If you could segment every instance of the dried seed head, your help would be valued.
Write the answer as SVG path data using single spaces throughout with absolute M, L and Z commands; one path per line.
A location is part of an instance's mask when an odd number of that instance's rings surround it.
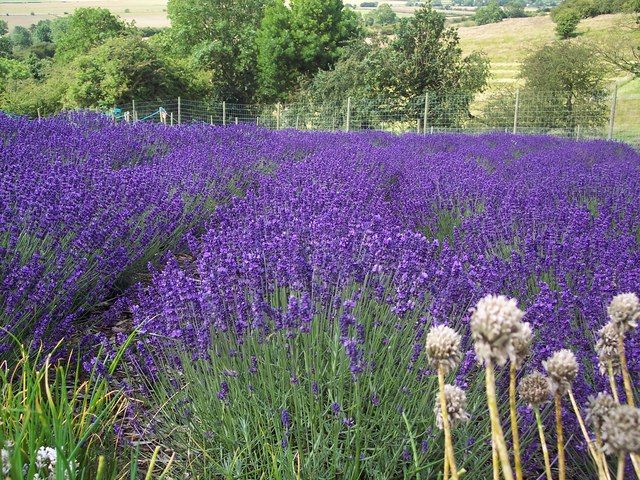
M 615 296 L 610 303 L 607 310 L 609 316 L 611 320 L 621 333 L 624 333 L 638 326 L 638 321 L 640 318 L 640 301 L 635 293 L 624 293 Z
M 598 337 L 595 348 L 598 356 L 599 366 L 601 374 L 606 375 L 608 374 L 608 366 L 610 362 L 614 373 L 620 373 L 619 342 L 619 338 L 620 334 L 617 328 L 612 322 L 608 322 L 598 333 Z
M 469 420 L 469 415 L 466 411 L 467 400 L 465 391 L 455 385 L 446 384 L 444 390 L 447 408 L 448 419 L 452 428 L 461 422 L 465 422 Z M 434 406 L 434 413 L 436 417 L 436 424 L 439 429 L 443 430 L 440 401 L 438 396 Z
M 445 374 L 454 369 L 458 364 L 462 355 L 460 347 L 461 342 L 461 338 L 459 334 L 449 327 L 443 325 L 439 325 L 431 328 L 426 337 L 426 352 L 428 361 L 431 367 L 436 370 L 441 366 L 444 370 Z
M 640 454 L 640 409 L 625 405 L 612 408 L 609 413 L 605 418 L 601 426 L 601 433 L 605 451 L 610 454 Z
M 563 395 L 570 388 L 578 373 L 579 367 L 576 357 L 570 350 L 563 349 L 556 352 L 548 359 L 542 363 L 548 374 L 552 393 L 558 392 Z
M 480 362 L 486 364 L 493 361 L 499 365 L 504 365 L 508 358 L 514 358 L 513 336 L 521 330 L 521 320 L 524 314 L 517 306 L 516 300 L 501 296 L 488 295 L 481 299 L 473 311 L 470 324 L 476 354 Z
M 595 431 L 600 431 L 601 428 L 604 421 L 609 415 L 612 409 L 616 408 L 618 405 L 612 396 L 605 392 L 601 392 L 594 396 L 588 396 L 588 404 L 586 416 L 587 420 L 591 423 Z
M 549 380 L 544 375 L 537 371 L 534 372 L 527 375 L 520 381 L 518 389 L 521 398 L 530 405 L 536 407 L 548 401 L 550 396 Z
M 520 324 L 520 329 L 513 337 L 514 354 L 512 360 L 516 367 L 520 368 L 531 352 L 531 346 L 533 338 L 533 333 L 529 323 L 525 322 Z

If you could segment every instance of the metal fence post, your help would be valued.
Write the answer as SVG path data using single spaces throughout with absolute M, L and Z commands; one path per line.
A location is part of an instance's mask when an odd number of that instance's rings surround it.
M 225 126 L 226 126 L 226 101 L 223 101 L 222 104 L 222 125 Z
M 177 112 L 177 122 L 179 126 L 181 123 L 181 97 L 178 97 Z
M 276 129 L 279 130 L 281 126 L 281 105 L 279 102 L 276 107 Z
M 136 111 L 135 99 L 132 99 L 132 118 L 134 122 L 137 120 Z
M 617 97 L 618 86 L 615 83 L 614 90 L 612 96 L 612 100 L 611 105 L 609 123 L 608 136 L 608 140 L 612 140 L 613 138 L 616 111 Z
M 426 136 L 427 130 L 428 120 L 429 100 L 429 96 L 428 92 L 426 93 L 425 94 L 425 102 L 423 116 L 423 127 L 424 133 Z
M 351 108 L 351 97 L 348 97 L 347 101 L 347 105 L 346 120 L 345 131 L 348 132 L 350 131 Z
M 519 114 L 520 98 L 519 89 L 516 90 L 515 105 L 514 114 L 513 133 L 515 134 L 517 133 L 518 119 Z

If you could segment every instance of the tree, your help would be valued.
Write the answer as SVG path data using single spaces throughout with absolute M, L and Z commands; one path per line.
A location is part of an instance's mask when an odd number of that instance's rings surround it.
M 397 16 L 389 4 L 381 4 L 372 15 L 374 15 L 375 23 L 379 25 L 389 25 L 393 24 L 397 22 Z
M 64 27 L 57 32 L 57 39 L 55 32 L 53 36 L 57 44 L 56 56 L 66 61 L 86 53 L 92 48 L 102 44 L 107 40 L 124 32 L 125 24 L 105 8 L 77 8 L 69 18 Z
M 522 63 L 520 77 L 526 82 L 523 91 L 522 116 L 535 126 L 554 127 L 561 126 L 573 132 L 578 125 L 584 127 L 602 125 L 606 118 L 608 93 L 606 87 L 607 70 L 604 64 L 594 56 L 589 47 L 572 42 L 561 41 L 544 47 L 528 56 Z
M 476 54 L 463 58 L 457 29 L 445 27 L 445 16 L 433 10 L 429 4 L 419 9 L 411 19 L 402 22 L 397 32 L 397 37 L 391 46 L 396 53 L 396 75 L 388 81 L 396 84 L 393 89 L 404 97 L 422 96 L 426 91 L 446 90 L 451 91 L 479 91 L 485 84 L 488 77 L 488 62 L 483 56 Z M 471 79 L 467 74 L 468 70 L 473 70 L 475 78 Z
M 264 10 L 264 0 L 169 0 L 167 11 L 172 24 L 172 32 L 177 50 L 185 54 L 190 54 L 200 67 L 212 71 L 212 88 L 220 99 L 244 103 L 252 102 L 257 86 L 257 51 L 255 39 Z
M 314 73 L 319 70 L 329 68 L 339 59 L 343 48 L 349 40 L 357 36 L 359 32 L 357 17 L 353 11 L 344 7 L 342 0 L 291 0 L 292 21 L 291 26 L 299 56 L 299 70 L 303 72 Z
M 475 21 L 478 25 L 482 25 L 492 23 L 500 22 L 506 17 L 500 6 L 497 0 L 491 0 L 486 6 L 478 8 L 474 16 Z
M 432 125 L 453 126 L 465 121 L 469 116 L 469 106 L 474 95 L 485 87 L 489 72 L 487 59 L 478 53 L 463 58 L 456 29 L 445 27 L 445 17 L 427 5 L 422 8 L 411 18 L 402 20 L 395 32 L 396 39 L 390 43 L 387 37 L 373 37 L 364 42 L 357 42 L 349 47 L 333 69 L 321 71 L 305 87 L 299 97 L 308 103 L 321 102 L 322 106 L 335 112 L 339 106 L 343 106 L 347 97 L 354 98 L 353 119 L 367 117 L 366 124 L 376 124 L 374 119 L 380 111 L 385 111 L 387 121 L 391 119 L 406 119 L 408 114 L 421 118 L 424 111 L 424 99 L 427 92 L 434 104 L 445 105 L 451 115 L 444 117 L 438 109 L 429 109 L 429 120 Z
M 525 9 L 525 5 L 523 1 L 519 0 L 512 0 L 505 4 L 503 8 L 504 13 L 505 17 L 510 18 L 522 18 L 527 16 Z
M 8 25 L 6 21 L 4 20 L 0 20 L 0 36 L 6 35 L 9 31 Z
M 14 46 L 21 48 L 25 48 L 29 47 L 32 43 L 31 34 L 27 28 L 20 26 L 15 26 L 10 36 L 11 41 Z
M 559 12 L 554 16 L 554 20 L 557 24 L 555 29 L 557 34 L 560 39 L 568 39 L 576 36 L 576 30 L 580 20 L 580 14 L 576 10 L 566 9 Z
M 159 100 L 176 97 L 182 94 L 190 94 L 190 83 L 161 58 L 152 46 L 139 36 L 126 36 L 109 39 L 104 44 L 94 48 L 85 55 L 78 58 L 75 63 L 75 75 L 65 96 L 65 104 L 74 107 L 108 107 L 130 103 L 132 99 Z
M 284 100 L 296 82 L 300 70 L 297 64 L 297 58 L 295 42 L 291 25 L 292 19 L 291 11 L 286 7 L 283 0 L 274 0 L 267 6 L 256 38 L 258 49 L 259 88 L 258 93 L 260 98 L 267 101 Z
M 53 38 L 51 24 L 52 22 L 49 20 L 41 20 L 36 24 L 32 26 L 31 31 L 31 35 L 34 43 L 53 43 Z

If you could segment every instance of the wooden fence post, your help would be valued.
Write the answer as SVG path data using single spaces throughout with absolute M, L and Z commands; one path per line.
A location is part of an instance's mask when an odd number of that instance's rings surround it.
M 424 133 L 426 136 L 427 130 L 428 121 L 429 105 L 429 96 L 428 92 L 426 93 L 425 94 L 425 100 L 423 116 L 423 127 Z
M 348 132 L 350 131 L 351 109 L 351 97 L 348 97 L 347 101 L 347 105 L 346 120 L 345 131 Z
M 518 120 L 519 112 L 519 108 L 520 98 L 519 89 L 517 89 L 516 92 L 515 102 L 514 117 L 513 130 L 513 134 L 517 133 Z
M 181 123 L 181 97 L 178 97 L 177 112 L 177 122 L 179 126 Z
M 222 122 L 223 126 L 226 126 L 226 101 L 223 101 L 222 104 Z
M 612 140 L 613 138 L 615 122 L 618 86 L 615 83 L 614 90 L 612 96 L 612 100 L 611 105 L 609 122 L 608 137 L 607 135 L 608 140 Z

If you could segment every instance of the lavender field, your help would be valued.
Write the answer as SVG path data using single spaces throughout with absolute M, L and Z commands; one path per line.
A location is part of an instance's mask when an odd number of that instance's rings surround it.
M 640 292 L 640 153 L 621 143 L 500 134 L 393 135 L 382 133 L 308 133 L 246 127 L 118 125 L 99 115 L 76 114 L 38 121 L 0 116 L 0 349 L 6 372 L 14 371 L 19 343 L 56 360 L 72 358 L 79 362 L 80 378 L 98 378 L 119 395 L 101 427 L 62 437 L 57 430 L 2 417 L 3 473 L 14 478 L 108 478 L 133 478 L 134 463 L 158 478 L 348 478 L 352 479 L 441 478 L 443 470 L 458 479 L 449 459 L 438 401 L 440 365 L 448 383 L 465 391 L 463 405 L 450 405 L 444 421 L 461 478 L 492 479 L 492 444 L 498 437 L 490 423 L 489 369 L 495 364 L 498 409 L 510 458 L 520 457 L 512 478 L 617 478 L 634 478 L 638 432 L 629 434 L 625 453 L 594 454 L 597 431 L 588 445 L 568 396 L 560 398 L 567 466 L 560 465 L 553 402 L 540 401 L 540 417 L 551 459 L 546 473 L 535 416 L 539 405 L 519 396 L 511 411 L 519 419 L 519 445 L 513 445 L 509 387 L 536 370 L 550 374 L 553 398 L 568 391 L 585 418 L 590 395 L 614 390 L 620 404 L 634 400 L 622 378 L 640 385 L 639 308 L 628 295 L 622 321 L 610 303 L 617 294 Z M 604 328 L 610 318 L 627 325 L 616 333 L 624 343 L 625 366 L 603 354 Z M 445 324 L 462 337 L 452 340 L 448 359 L 424 348 L 428 333 Z M 554 376 L 552 355 L 563 348 L 572 351 L 579 366 L 568 386 Z M 483 297 L 492 293 L 516 300 L 508 304 L 494 296 L 503 318 L 513 316 L 514 329 L 493 331 L 491 307 L 483 320 Z M 530 351 L 516 361 L 509 335 L 522 333 L 522 321 L 531 327 Z M 3 402 L 15 401 L 6 392 L 15 377 L 4 374 Z M 53 446 L 57 459 L 44 461 L 40 446 Z M 500 457 L 504 479 L 512 468 Z M 626 452 L 635 460 L 619 466 Z

